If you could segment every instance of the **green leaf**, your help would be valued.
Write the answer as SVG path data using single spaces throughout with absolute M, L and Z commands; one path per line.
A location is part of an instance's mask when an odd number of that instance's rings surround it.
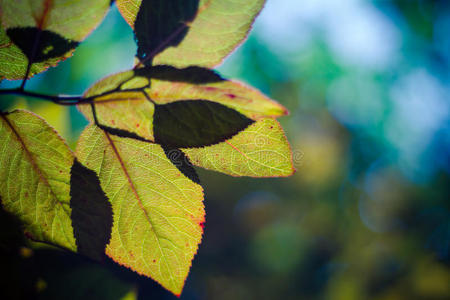
M 135 69 L 134 72 L 136 76 L 173 82 L 182 82 L 196 84 L 200 84 L 215 83 L 224 81 L 226 80 L 213 70 L 196 66 L 191 66 L 184 68 L 176 68 L 172 66 L 166 65 L 156 65 L 158 66 L 144 67 Z
M 216 144 L 230 138 L 250 125 L 253 121 L 238 112 L 223 105 L 214 102 L 202 100 L 183 100 L 162 105 L 155 105 L 153 126 L 154 132 L 154 139 L 156 143 L 173 148 L 189 148 L 206 146 Z
M 68 40 L 58 34 L 48 30 L 44 30 L 33 27 L 18 27 L 16 28 L 10 28 L 7 30 L 7 34 L 11 40 L 25 55 L 29 61 L 33 61 L 35 63 L 42 62 L 54 58 L 60 57 L 78 46 L 79 42 Z M 34 41 L 39 35 L 39 41 L 37 45 L 34 49 Z
M 154 106 L 141 91 L 129 90 L 142 88 L 150 97 L 153 102 L 160 105 L 181 102 L 188 99 L 192 101 L 205 100 L 217 103 L 237 111 L 248 119 L 255 120 L 267 117 L 276 117 L 287 114 L 287 110 L 281 105 L 265 96 L 258 91 L 237 82 L 226 80 L 210 70 L 194 68 L 180 70 L 164 66 L 136 70 L 137 77 L 133 71 L 128 71 L 109 76 L 93 85 L 85 94 L 86 98 L 93 97 L 98 120 L 102 125 L 127 131 L 154 142 L 154 130 L 153 117 L 155 110 Z M 89 120 L 93 121 L 93 115 L 89 104 L 82 104 L 78 106 L 80 110 Z M 182 147 L 178 143 L 175 147 Z M 232 137 L 229 134 L 226 138 Z
M 3 207 L 9 212 L 17 216 L 23 222 L 26 235 L 34 240 L 53 244 L 76 252 L 76 247 L 70 217 L 71 212 L 70 203 L 70 171 L 74 159 L 72 153 L 68 147 L 52 128 L 43 120 L 34 114 L 24 111 L 16 111 L 9 114 L 0 114 L 0 160 L 0 193 Z
M 147 139 L 153 141 L 153 119 L 154 107 L 145 97 L 141 92 L 124 92 L 119 89 L 117 92 L 107 93 L 117 89 L 125 82 L 129 82 L 121 87 L 124 89 L 142 87 L 148 85 L 148 80 L 144 78 L 138 78 L 134 79 L 134 71 L 127 71 L 109 76 L 99 81 L 86 91 L 84 97 L 86 98 L 95 96 L 96 111 L 99 122 L 103 125 L 113 128 L 125 130 Z M 89 104 L 79 104 L 78 108 L 89 121 L 93 122 L 93 115 Z
M 170 39 L 160 46 L 162 47 L 169 45 L 173 46 L 155 56 L 153 60 L 154 64 L 161 65 L 165 64 L 180 67 L 195 65 L 206 67 L 212 67 L 217 65 L 245 39 L 255 18 L 263 7 L 265 0 L 200 0 L 197 13 L 192 22 L 184 22 L 177 26 L 172 35 L 166 34 Z M 117 6 L 127 22 L 135 29 L 135 23 L 142 7 L 150 5 L 158 7 L 167 0 L 117 0 Z M 189 30 L 181 42 L 179 40 L 181 35 L 176 32 L 182 32 L 183 28 L 188 28 Z M 157 10 L 153 14 L 157 15 L 161 18 L 166 14 L 158 14 Z M 172 9 L 177 10 L 183 9 L 178 6 Z M 171 39 L 178 41 L 172 45 Z
M 0 78 L 15 79 L 22 79 L 25 75 L 29 60 L 33 62 L 29 76 L 45 71 L 48 67 L 56 65 L 59 61 L 70 57 L 76 46 L 101 22 L 109 7 L 110 0 L 99 0 L 95 1 L 83 0 L 77 1 L 55 0 L 36 0 L 30 1 L 0 0 L 0 7 L 2 28 L 0 32 Z
M 173 165 L 179 169 L 179 171 L 194 182 L 198 184 L 200 184 L 200 180 L 198 175 L 196 171 L 193 167 L 188 157 L 179 149 L 167 147 L 162 146 L 163 150 L 167 157 L 172 163 Z
M 283 177 L 292 175 L 295 171 L 292 160 L 292 153 L 289 144 L 279 123 L 275 119 L 267 118 L 258 121 L 251 125 L 245 130 L 239 133 L 231 139 L 222 143 L 208 147 L 191 149 L 182 149 L 193 164 L 197 166 L 235 176 L 266 177 Z
M 204 221 L 203 191 L 201 186 L 188 179 L 173 165 L 159 145 L 111 135 L 92 125 L 83 132 L 77 147 L 77 156 L 82 164 L 97 172 L 103 189 L 106 193 L 112 205 L 114 216 L 111 238 L 105 253 L 115 261 L 153 279 L 178 296 L 182 289 L 192 261 L 201 240 L 202 228 Z
M 139 10 L 134 23 L 134 29 L 136 41 L 138 46 L 137 53 L 137 58 L 146 65 L 150 66 L 152 63 L 152 58 L 157 54 L 166 48 L 172 46 L 177 46 L 183 39 L 190 28 L 184 24 L 192 21 L 196 15 L 198 8 L 199 0 L 146 0 L 141 2 Z
M 159 104 L 169 103 L 183 99 L 203 99 L 219 103 L 234 109 L 251 119 L 256 120 L 266 117 L 280 117 L 289 113 L 283 106 L 267 97 L 257 90 L 237 81 L 227 80 L 212 82 L 194 84 L 177 80 L 151 78 L 151 87 L 147 92 L 151 99 Z

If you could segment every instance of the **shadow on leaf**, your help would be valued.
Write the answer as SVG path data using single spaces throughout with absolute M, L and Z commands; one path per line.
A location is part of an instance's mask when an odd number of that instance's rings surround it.
M 28 59 L 34 63 L 42 62 L 52 58 L 63 56 L 66 53 L 74 49 L 78 46 L 78 42 L 69 40 L 52 31 L 46 30 L 42 30 L 36 27 L 18 27 L 7 29 L 7 34 L 14 44 L 18 46 Z
M 185 37 L 189 29 L 187 23 L 192 21 L 196 16 L 199 4 L 199 0 L 143 0 L 140 7 L 134 24 L 135 38 L 138 46 L 137 57 L 147 66 L 152 65 L 152 58 L 157 54 L 161 52 L 166 48 L 172 46 L 177 46 Z
M 189 159 L 181 150 L 177 149 L 172 149 L 162 146 L 164 147 L 162 147 L 166 156 L 179 171 L 188 178 L 194 182 L 198 184 L 200 184 L 200 180 L 198 175 Z
M 70 205 L 72 209 L 71 217 L 77 246 L 79 253 L 85 255 L 94 260 L 102 261 L 105 255 L 105 249 L 111 237 L 111 231 L 113 223 L 113 213 L 111 204 L 100 186 L 100 182 L 96 173 L 75 160 L 71 170 L 71 187 L 70 192 L 71 198 Z
M 134 71 L 136 76 L 139 76 L 167 81 L 176 82 L 182 82 L 194 84 L 202 84 L 215 83 L 225 81 L 218 73 L 213 70 L 201 67 L 196 66 L 192 66 L 185 68 L 179 69 L 172 66 L 166 65 L 156 65 L 158 66 L 146 67 L 137 69 Z
M 155 142 L 170 149 L 179 148 L 192 148 L 208 146 L 225 141 L 246 128 L 254 121 L 233 109 L 227 107 L 221 104 L 205 100 L 183 100 L 162 105 L 155 105 L 154 118 L 154 134 Z

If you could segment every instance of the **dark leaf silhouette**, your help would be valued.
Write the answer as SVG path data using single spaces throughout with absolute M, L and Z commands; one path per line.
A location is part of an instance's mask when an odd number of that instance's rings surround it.
M 179 149 L 171 149 L 163 146 L 162 149 L 163 147 L 164 152 L 167 157 L 177 168 L 183 174 L 194 182 L 198 184 L 200 184 L 200 180 L 197 173 L 193 167 L 193 166 L 188 157 Z
M 175 39 L 168 39 L 153 51 L 147 60 L 153 60 L 155 65 L 172 65 L 178 67 L 184 67 L 195 65 L 212 68 L 221 63 L 225 57 L 231 53 L 247 36 L 254 20 L 264 5 L 265 0 L 199 0 L 198 9 L 192 19 L 177 25 L 177 18 L 182 22 L 182 16 L 189 16 L 181 14 L 180 10 L 189 10 L 188 5 L 197 5 L 197 1 L 184 0 L 176 1 L 161 0 L 157 1 L 127 0 L 117 0 L 116 5 L 124 18 L 130 26 L 136 29 L 136 18 L 143 3 L 149 6 L 156 4 L 160 11 L 150 11 L 148 16 L 153 18 L 151 22 L 171 25 L 176 31 L 167 31 L 166 35 Z M 162 2 L 166 8 L 165 14 L 161 13 Z M 145 61 L 146 65 L 151 65 L 151 61 Z M 153 26 L 153 30 L 159 27 Z
M 111 230 L 113 222 L 113 216 L 112 207 L 101 187 L 100 182 L 95 172 L 87 168 L 75 160 L 71 170 L 71 187 L 70 192 L 71 198 L 70 205 L 72 209 L 71 218 L 78 252 L 95 260 L 102 261 L 105 254 L 105 249 L 111 237 Z
M 44 30 L 34 27 L 19 27 L 15 28 L 10 28 L 6 30 L 7 34 L 13 43 L 16 44 L 31 62 L 35 63 L 44 61 L 48 59 L 62 56 L 66 53 L 74 49 L 78 46 L 79 42 L 68 40 L 56 33 L 48 30 Z
M 185 24 L 190 22 L 195 18 L 198 8 L 199 0 L 143 0 L 140 7 L 134 24 L 135 38 L 138 46 L 137 57 L 147 66 L 152 65 L 152 58 L 157 54 L 166 48 L 172 46 L 177 46 L 183 39 L 190 28 Z
M 147 142 L 152 142 L 132 132 L 125 130 L 102 125 L 103 124 L 97 124 L 101 129 L 110 134 L 120 137 L 136 139 L 137 140 Z
M 218 143 L 230 138 L 250 125 L 253 121 L 235 110 L 227 107 L 221 104 L 205 100 L 184 100 L 162 105 L 155 105 L 154 118 L 154 134 L 155 142 L 170 148 L 188 148 L 201 147 Z
M 194 84 L 204 84 L 221 82 L 226 80 L 213 70 L 201 67 L 196 66 L 192 66 L 185 68 L 179 69 L 172 66 L 166 65 L 157 65 L 159 66 L 146 67 L 134 70 L 136 75 L 151 78 L 167 81 L 176 82 L 182 82 Z

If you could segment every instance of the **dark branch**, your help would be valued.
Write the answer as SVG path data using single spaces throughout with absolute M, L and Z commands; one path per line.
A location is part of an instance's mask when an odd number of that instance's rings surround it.
M 8 89 L 0 90 L 0 95 L 19 95 L 42 99 L 47 100 L 60 105 L 74 105 L 91 101 L 93 100 L 90 98 L 84 98 L 81 96 L 70 96 L 54 95 L 50 95 L 33 92 L 26 91 L 19 88 L 14 89 Z
M 6 89 L 0 90 L 0 95 L 18 95 L 42 99 L 50 101 L 56 104 L 61 105 L 69 106 L 76 105 L 84 103 L 92 103 L 96 98 L 109 95 L 118 92 L 145 92 L 145 88 L 147 88 L 147 86 L 139 88 L 121 90 L 119 85 L 118 88 L 99 94 L 87 97 L 79 96 L 52 95 L 44 94 L 22 90 L 21 88 L 10 89 Z

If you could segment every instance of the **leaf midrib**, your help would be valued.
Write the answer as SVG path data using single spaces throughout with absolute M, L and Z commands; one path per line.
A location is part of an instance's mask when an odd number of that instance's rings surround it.
M 61 206 L 63 210 L 68 216 L 70 215 L 65 209 L 63 204 L 60 200 L 56 195 L 52 187 L 48 181 L 43 174 L 43 173 L 35 160 L 33 155 L 26 145 L 24 141 L 17 130 L 16 130 L 14 126 L 8 119 L 5 115 L 0 114 L 0 116 L 11 130 L 18 141 L 22 146 L 22 147 L 30 162 L 33 168 L 38 175 L 41 180 L 49 189 L 53 197 L 56 201 L 57 204 L 61 205 Z
M 137 200 L 140 208 L 143 212 L 148 222 L 151 226 L 151 230 L 155 233 L 157 244 L 161 254 L 161 259 L 163 259 L 165 263 L 170 275 L 170 279 L 176 287 L 176 283 L 173 277 L 173 275 L 165 257 L 164 252 L 161 246 L 159 239 L 161 238 L 157 233 L 153 224 L 150 217 L 144 207 L 141 199 L 138 194 L 134 184 L 130 176 L 118 150 L 110 136 L 107 132 L 103 131 L 105 135 L 122 169 L 131 189 Z M 163 277 L 160 270 L 161 276 Z

